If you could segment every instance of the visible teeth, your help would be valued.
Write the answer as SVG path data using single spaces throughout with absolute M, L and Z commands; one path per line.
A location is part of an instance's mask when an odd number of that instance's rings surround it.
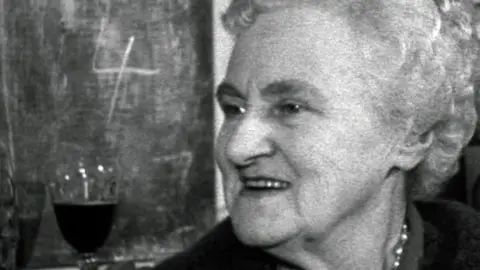
M 282 181 L 268 180 L 248 180 L 245 182 L 245 186 L 248 188 L 268 188 L 283 189 L 288 187 L 288 183 Z

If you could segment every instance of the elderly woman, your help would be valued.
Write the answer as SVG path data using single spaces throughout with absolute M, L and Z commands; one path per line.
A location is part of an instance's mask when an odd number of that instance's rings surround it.
M 297 269 L 310 270 L 333 269 L 480 269 L 480 219 L 474 210 L 458 203 L 432 200 L 456 171 L 458 157 L 474 132 L 476 120 L 473 86 L 470 78 L 477 45 L 471 22 L 473 6 L 465 1 L 417 0 L 406 1 L 376 0 L 355 1 L 337 0 L 239 0 L 233 2 L 224 16 L 224 24 L 236 37 L 226 76 L 216 95 L 225 115 L 225 120 L 218 138 L 216 156 L 223 175 L 227 206 L 230 216 L 191 248 L 158 265 L 156 269 L 226 269 Z

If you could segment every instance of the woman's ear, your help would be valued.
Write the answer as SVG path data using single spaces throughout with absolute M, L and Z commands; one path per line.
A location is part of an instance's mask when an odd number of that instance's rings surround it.
M 420 135 L 411 134 L 406 136 L 404 141 L 398 144 L 397 155 L 395 165 L 399 168 L 405 171 L 409 171 L 418 165 L 424 158 L 433 141 L 434 137 L 434 131 L 429 131 Z

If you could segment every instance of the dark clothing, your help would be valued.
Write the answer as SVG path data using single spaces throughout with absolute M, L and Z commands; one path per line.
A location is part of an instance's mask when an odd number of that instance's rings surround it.
M 480 214 L 470 207 L 457 202 L 447 201 L 418 201 L 407 213 L 410 230 L 409 239 L 405 246 L 405 252 L 401 259 L 400 270 L 431 270 L 446 269 L 465 270 L 480 269 Z M 164 261 L 155 267 L 155 270 L 274 270 L 282 262 L 259 249 L 245 246 L 235 237 L 230 220 L 226 219 L 218 225 L 209 233 L 192 247 L 185 251 Z
M 460 203 L 441 201 L 436 202 L 417 202 L 416 206 L 422 218 L 424 229 L 424 243 L 422 263 L 421 269 L 450 269 L 461 270 L 480 269 L 480 214 L 473 209 Z

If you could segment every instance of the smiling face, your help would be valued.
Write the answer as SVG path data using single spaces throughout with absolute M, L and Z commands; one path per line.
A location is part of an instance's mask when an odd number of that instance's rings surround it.
M 392 149 L 396 134 L 375 111 L 375 97 L 381 95 L 381 90 L 374 88 L 359 78 L 366 66 L 357 53 L 358 49 L 349 27 L 340 19 L 317 10 L 307 9 L 292 9 L 261 15 L 253 26 L 240 36 L 234 47 L 224 83 L 218 88 L 217 97 L 225 115 L 225 120 L 219 134 L 216 149 L 217 161 L 222 172 L 227 206 L 237 235 L 246 244 L 262 246 L 272 246 L 300 237 L 319 237 L 362 208 L 378 193 L 388 172 L 394 165 Z

